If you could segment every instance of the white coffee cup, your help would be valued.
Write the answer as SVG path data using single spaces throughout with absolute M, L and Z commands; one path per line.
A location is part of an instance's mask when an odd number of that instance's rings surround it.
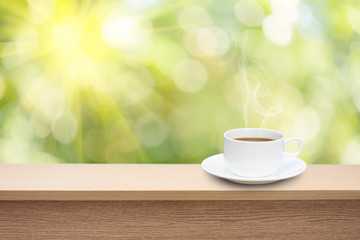
M 274 130 L 258 128 L 242 128 L 230 130 L 224 133 L 224 158 L 226 167 L 235 174 L 245 177 L 263 177 L 268 176 L 276 172 L 284 159 L 284 156 L 296 156 L 301 153 L 302 143 L 300 137 L 285 138 L 283 133 Z M 292 153 L 284 152 L 285 145 L 291 141 L 298 141 L 298 147 L 297 151 Z M 263 138 L 274 139 L 270 141 L 258 141 L 236 140 L 234 138 Z

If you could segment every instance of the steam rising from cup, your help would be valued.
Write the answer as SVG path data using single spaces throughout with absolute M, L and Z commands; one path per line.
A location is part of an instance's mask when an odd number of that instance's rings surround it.
M 257 72 L 261 72 L 267 75 L 266 79 L 271 81 L 265 82 L 252 72 L 248 72 L 249 63 L 249 59 L 246 55 L 245 51 L 247 42 L 247 31 L 244 35 L 243 43 L 241 47 L 241 55 L 238 59 L 239 72 L 235 74 L 234 79 L 242 96 L 243 112 L 245 127 L 249 127 L 249 119 L 248 115 L 250 109 L 260 115 L 264 117 L 261 123 L 260 128 L 262 128 L 269 117 L 273 117 L 281 113 L 283 108 L 281 103 L 277 103 L 270 106 L 266 106 L 259 102 L 260 98 L 263 98 L 269 101 L 275 99 L 272 94 L 269 86 L 271 82 L 272 76 L 270 72 L 262 65 L 254 61 L 250 61 L 252 65 L 256 66 Z

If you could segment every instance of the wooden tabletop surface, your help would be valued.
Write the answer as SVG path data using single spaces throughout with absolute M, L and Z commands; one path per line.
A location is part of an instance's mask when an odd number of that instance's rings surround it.
M 328 199 L 360 199 L 360 165 L 309 165 L 306 171 L 301 175 L 295 178 L 264 185 L 244 185 L 217 178 L 204 172 L 198 164 L 0 164 L 0 200 L 142 200 L 305 200 Z

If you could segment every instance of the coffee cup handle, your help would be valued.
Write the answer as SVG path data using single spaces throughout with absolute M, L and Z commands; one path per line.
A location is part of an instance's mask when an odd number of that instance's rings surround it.
M 297 141 L 298 143 L 298 147 L 297 151 L 289 153 L 290 152 L 284 152 L 284 155 L 287 156 L 296 156 L 300 154 L 302 147 L 302 142 L 301 138 L 297 137 L 290 137 L 292 138 L 288 138 L 284 140 L 284 147 L 291 141 Z

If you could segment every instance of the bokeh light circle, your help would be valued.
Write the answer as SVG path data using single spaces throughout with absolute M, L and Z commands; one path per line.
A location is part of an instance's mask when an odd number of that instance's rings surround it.
M 261 25 L 264 17 L 264 13 L 263 9 L 260 4 L 255 1 L 251 0 L 244 0 L 237 2 L 234 7 L 234 9 L 237 19 L 242 23 L 248 26 L 252 26 L 252 27 Z
M 199 91 L 205 84 L 207 80 L 208 76 L 207 70 L 206 69 L 203 64 L 196 60 L 191 59 L 187 59 L 182 61 L 178 63 L 174 70 L 173 75 L 174 80 L 177 87 L 182 91 L 190 93 Z
M 139 19 L 124 15 L 115 14 L 107 18 L 103 24 L 101 32 L 103 39 L 111 46 L 115 48 L 124 49 L 132 49 L 140 46 L 146 43 L 150 35 L 152 29 L 152 25 L 150 20 Z
M 154 80 L 150 72 L 146 70 L 133 70 L 125 73 L 121 76 L 119 80 L 122 86 L 122 92 L 126 98 L 132 102 L 137 102 L 141 101 L 147 97 L 152 93 L 154 85 Z
M 287 45 L 291 41 L 293 32 L 292 33 L 292 28 L 290 24 L 285 18 L 275 15 L 270 15 L 266 17 L 265 18 L 263 22 L 263 31 L 266 38 L 273 43 L 277 44 L 278 45 Z
M 198 31 L 197 38 L 197 44 L 199 49 L 204 55 L 209 56 L 219 56 L 224 54 L 229 50 L 230 44 L 230 40 L 228 35 L 224 30 L 217 28 L 214 27 L 210 28 L 203 28 Z
M 64 112 L 61 116 L 55 119 L 51 122 L 51 131 L 56 140 L 62 143 L 67 144 L 68 144 L 73 141 L 77 134 L 78 126 L 77 121 L 75 117 L 72 113 L 68 112 Z
M 153 114 L 145 114 L 138 119 L 135 125 L 135 130 L 137 135 L 140 140 L 141 144 L 145 147 L 154 147 L 159 145 L 164 141 L 167 136 L 167 131 L 166 126 L 161 119 L 157 116 Z

